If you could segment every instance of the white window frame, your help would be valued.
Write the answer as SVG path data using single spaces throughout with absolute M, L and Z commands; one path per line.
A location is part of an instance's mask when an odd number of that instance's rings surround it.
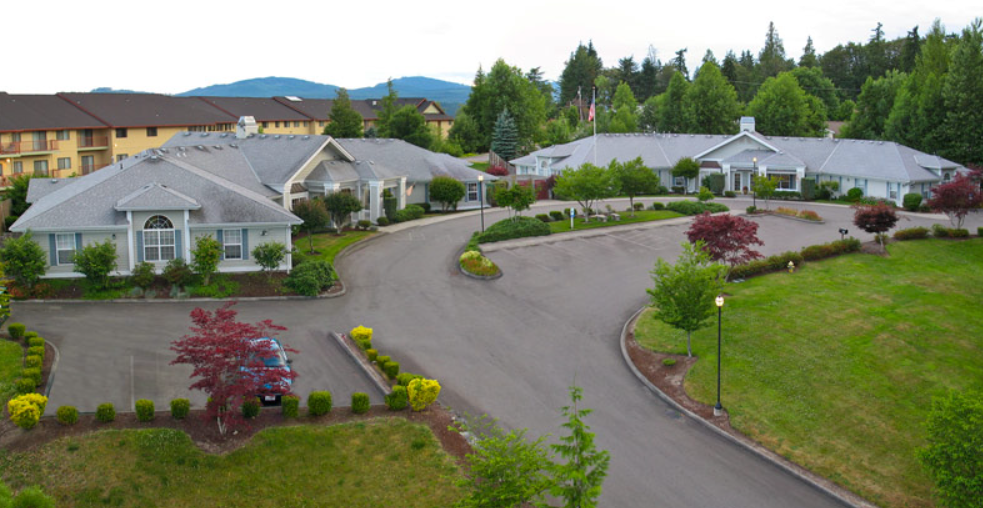
M 143 238 L 144 261 L 153 262 L 166 262 L 176 258 L 176 233 L 174 228 L 147 228 L 156 217 L 161 217 L 166 220 L 170 225 L 174 223 L 167 217 L 161 215 L 150 217 L 145 224 L 145 228 L 142 232 Z M 170 257 L 166 255 L 168 247 L 170 250 Z M 153 252 L 153 256 L 149 255 Z
M 793 173 L 773 173 L 767 176 L 772 177 L 776 177 L 777 184 L 776 191 L 797 191 L 797 174 Z M 782 187 L 784 180 L 787 176 L 790 187 Z
M 242 229 L 225 229 L 223 232 L 223 240 L 224 260 L 243 260 Z M 231 256 L 229 253 L 229 247 L 238 247 L 238 256 Z M 238 241 L 229 241 L 234 238 Z
M 73 265 L 72 259 L 78 248 L 76 241 L 76 235 L 73 233 L 56 233 L 56 266 Z M 62 254 L 67 252 L 67 259 L 63 259 Z
M 478 201 L 479 199 L 478 182 L 467 182 L 466 201 L 469 202 Z M 473 197 L 471 196 L 473 192 Z
M 60 130 L 56 131 L 56 139 L 60 141 L 66 141 L 70 140 L 70 131 L 68 130 Z

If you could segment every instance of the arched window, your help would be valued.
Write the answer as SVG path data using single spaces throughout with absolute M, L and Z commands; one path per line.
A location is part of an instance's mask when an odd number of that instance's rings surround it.
M 166 217 L 161 215 L 156 215 L 149 218 L 144 225 L 143 237 L 144 259 L 147 261 L 168 261 L 175 258 L 175 233 L 172 222 Z
M 947 172 L 945 174 L 944 172 L 943 181 L 945 182 L 949 182 L 951 179 L 951 174 Z

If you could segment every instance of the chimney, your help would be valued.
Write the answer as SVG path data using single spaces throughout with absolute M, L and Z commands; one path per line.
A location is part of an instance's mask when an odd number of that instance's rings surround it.
M 254 134 L 258 134 L 258 128 L 254 116 L 243 116 L 238 120 L 236 134 L 236 139 L 244 139 Z
M 754 133 L 755 132 L 755 118 L 746 116 L 740 118 L 740 132 L 746 131 Z

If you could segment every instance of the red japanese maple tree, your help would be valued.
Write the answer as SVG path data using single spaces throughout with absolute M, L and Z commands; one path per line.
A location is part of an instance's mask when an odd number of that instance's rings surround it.
M 229 429 L 235 429 L 246 425 L 241 410 L 243 402 L 267 392 L 289 394 L 288 379 L 292 381 L 297 374 L 285 367 L 268 367 L 263 361 L 276 355 L 266 342 L 249 340 L 257 338 L 271 338 L 286 328 L 265 320 L 255 324 L 243 323 L 236 320 L 237 312 L 231 308 L 235 302 L 230 302 L 212 312 L 196 307 L 191 313 L 191 333 L 172 343 L 171 349 L 178 354 L 171 364 L 189 364 L 194 369 L 190 377 L 197 379 L 189 388 L 201 390 L 209 396 L 205 418 L 215 419 L 222 435 Z M 295 349 L 283 348 L 287 351 L 296 353 Z
M 686 234 L 690 242 L 695 244 L 698 240 L 704 242 L 704 251 L 708 253 L 712 260 L 726 263 L 732 267 L 741 264 L 763 257 L 761 253 L 751 248 L 752 245 L 763 245 L 762 241 L 757 237 L 758 224 L 744 218 L 727 214 L 715 215 L 706 212 L 696 217 Z
M 893 228 L 899 219 L 893 208 L 885 203 L 879 203 L 872 205 L 859 205 L 855 206 L 854 224 L 861 229 L 872 234 L 882 234 Z M 884 243 L 884 237 L 880 235 L 879 239 L 882 249 L 885 250 Z
M 983 203 L 983 193 L 980 186 L 981 171 L 977 170 L 968 176 L 963 174 L 957 174 L 953 180 L 933 188 L 931 197 L 926 204 L 934 211 L 943 213 L 948 216 L 953 226 L 960 229 L 965 218 L 969 213 L 978 211 Z
M 509 176 L 509 170 L 504 166 L 498 165 L 495 165 L 488 167 L 486 172 L 490 175 L 502 177 Z

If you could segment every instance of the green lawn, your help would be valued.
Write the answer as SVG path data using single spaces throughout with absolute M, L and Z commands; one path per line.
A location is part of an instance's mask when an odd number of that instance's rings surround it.
M 950 389 L 983 388 L 983 321 L 979 304 L 983 297 L 983 240 L 965 241 L 922 240 L 891 244 L 889 258 L 858 254 L 807 264 L 793 275 L 778 273 L 727 286 L 730 296 L 723 311 L 722 404 L 728 409 L 734 427 L 800 464 L 843 485 L 882 506 L 931 506 L 931 484 L 915 457 L 915 450 L 925 444 L 923 425 L 933 396 Z M 716 322 L 693 334 L 693 352 L 700 357 L 684 382 L 688 394 L 709 405 L 716 397 Z M 641 343 L 654 350 L 685 354 L 685 336 L 645 315 L 640 319 L 636 334 Z
M 344 248 L 362 239 L 376 234 L 375 232 L 367 231 L 349 231 L 340 236 L 333 233 L 319 233 L 314 235 L 314 249 L 319 253 L 314 258 L 325 260 L 333 264 L 335 256 Z M 295 238 L 293 243 L 297 250 L 294 254 L 298 261 L 302 261 L 312 257 L 309 253 L 310 247 L 309 239 L 305 236 L 299 238 Z
M 491 164 L 488 162 L 473 162 L 471 165 L 472 168 L 481 171 L 486 172 Z
M 20 343 L 7 340 L 0 340 L 0 404 L 5 407 L 8 400 L 16 394 L 14 385 L 14 381 L 20 376 L 23 363 L 23 347 Z
M 635 211 L 635 217 L 631 217 L 631 212 L 618 212 L 622 216 L 620 221 L 601 222 L 594 220 L 586 223 L 583 218 L 576 218 L 574 230 L 578 231 L 581 230 L 615 226 L 643 222 L 655 221 L 669 219 L 684 216 L 675 212 L 664 210 L 655 211 L 651 210 Z M 552 234 L 571 231 L 569 217 L 563 220 L 549 223 Z
M 243 507 L 444 507 L 452 505 L 462 494 L 454 482 L 462 475 L 451 457 L 444 452 L 429 429 L 398 417 L 331 426 L 302 426 L 270 428 L 259 433 L 243 447 L 226 455 L 209 455 L 198 449 L 184 432 L 168 429 L 104 431 L 77 438 L 63 438 L 26 453 L 0 452 L 0 475 L 14 489 L 38 483 L 63 508 L 76 506 L 171 507 L 208 506 Z

